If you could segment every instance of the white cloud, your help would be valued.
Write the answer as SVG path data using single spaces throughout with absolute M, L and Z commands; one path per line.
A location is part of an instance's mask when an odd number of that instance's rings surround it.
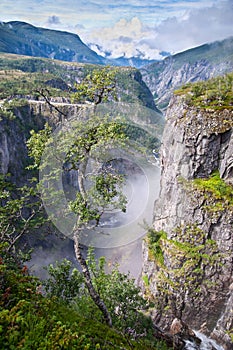
M 233 4 L 232 0 L 219 2 L 220 4 L 202 8 L 197 8 L 186 10 L 181 17 L 170 17 L 153 27 L 143 25 L 139 18 L 135 17 L 130 20 L 122 19 L 117 22 L 114 26 L 106 28 L 96 29 L 88 33 L 83 33 L 83 40 L 87 43 L 93 43 L 92 48 L 97 50 L 98 53 L 104 55 L 104 51 L 110 53 L 110 57 L 114 58 L 122 56 L 129 58 L 133 56 L 138 56 L 146 58 L 155 59 L 161 58 L 160 51 L 166 51 L 176 53 L 200 45 L 204 43 L 223 39 L 233 34 L 232 17 L 233 19 Z
M 155 59 L 161 58 L 160 51 L 177 52 L 212 41 L 222 39 L 233 34 L 232 20 L 233 16 L 233 0 L 131 0 L 127 1 L 123 0 L 72 0 L 66 1 L 62 0 L 0 0 L 0 21 L 19 20 L 25 21 L 34 25 L 77 33 L 85 43 L 92 43 L 92 47 L 99 53 L 109 52 L 112 57 L 123 56 L 127 57 L 138 56 Z
M 156 43 L 161 49 L 176 52 L 200 45 L 204 43 L 223 39 L 229 36 L 233 35 L 233 28 L 232 24 L 233 12 L 233 2 L 230 0 L 221 3 L 219 6 L 215 5 L 207 8 L 188 10 L 182 20 L 175 18 L 169 18 L 161 23 L 155 30 L 157 34 Z M 152 37 L 147 40 L 147 45 L 155 45 L 155 42 Z
M 146 58 L 150 58 L 152 56 L 158 59 L 162 57 L 159 54 L 159 50 L 153 48 L 151 51 L 148 44 L 141 43 L 142 38 L 146 37 L 150 37 L 151 29 L 145 27 L 137 17 L 134 17 L 129 21 L 122 19 L 119 21 L 111 28 L 107 28 L 97 29 L 90 33 L 83 34 L 83 39 L 87 42 L 92 43 L 91 47 L 97 51 L 100 54 L 104 55 L 105 52 L 110 53 L 109 58 L 115 58 L 123 56 L 127 58 L 138 56 Z
M 47 20 L 48 25 L 57 25 L 61 24 L 60 19 L 58 16 L 54 15 L 53 16 L 49 16 L 48 21 Z

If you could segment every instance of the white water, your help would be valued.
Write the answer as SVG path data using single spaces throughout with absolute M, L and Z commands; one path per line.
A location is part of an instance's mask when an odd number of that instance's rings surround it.
M 199 346 L 196 344 L 190 341 L 186 341 L 185 350 L 224 350 L 224 348 L 216 343 L 215 341 L 209 338 L 203 334 L 197 331 L 194 331 L 195 335 L 201 340 L 201 342 Z

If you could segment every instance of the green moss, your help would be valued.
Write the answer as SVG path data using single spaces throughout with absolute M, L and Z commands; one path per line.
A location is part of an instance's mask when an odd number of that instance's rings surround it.
M 158 295 L 156 295 L 156 309 L 165 310 L 165 307 L 172 310 L 172 312 L 180 317 L 179 310 L 183 310 L 183 306 L 187 297 L 191 300 L 201 294 L 205 288 L 214 286 L 214 282 L 209 277 L 208 272 L 209 266 L 214 271 L 221 267 L 222 257 L 215 241 L 207 238 L 207 234 L 195 224 L 187 224 L 175 228 L 172 233 L 173 239 L 168 239 L 166 233 L 162 231 L 158 232 L 151 229 L 147 237 L 149 250 L 149 257 L 155 261 L 158 269 L 156 275 Z M 162 261 L 160 260 L 162 256 Z
M 149 279 L 147 275 L 143 275 L 142 278 L 143 281 L 145 286 L 148 287 L 149 287 Z
M 222 179 L 220 177 L 219 171 L 216 171 L 212 173 L 212 175 L 208 178 L 198 178 L 193 181 L 194 186 L 200 191 L 204 194 L 211 194 L 216 200 L 219 201 L 233 205 L 233 186 L 229 184 L 228 184 Z M 220 204 L 218 201 L 218 210 L 219 209 L 220 209 L 221 202 Z
M 228 333 L 233 343 L 233 329 L 232 327 Z
M 158 265 L 160 266 L 164 266 L 164 259 L 162 247 L 162 241 L 163 239 L 167 239 L 167 236 L 165 232 L 163 231 L 156 231 L 151 228 L 148 232 L 147 239 L 149 251 L 149 259 L 154 260 L 155 260 Z
M 176 95 L 186 95 L 186 103 L 189 105 L 204 109 L 220 110 L 227 109 L 233 110 L 233 92 L 232 88 L 233 82 L 233 73 L 230 73 L 223 76 L 214 78 L 207 81 L 190 84 L 190 83 L 185 85 L 178 90 L 174 91 Z

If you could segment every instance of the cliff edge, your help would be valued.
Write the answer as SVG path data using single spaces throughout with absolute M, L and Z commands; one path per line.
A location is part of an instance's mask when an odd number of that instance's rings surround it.
M 159 199 L 155 202 L 154 219 L 154 227 L 150 230 L 144 242 L 143 253 L 143 269 L 142 276 L 144 283 L 143 289 L 145 294 L 155 302 L 155 308 L 152 312 L 155 323 L 168 330 L 174 318 L 178 318 L 185 322 L 194 329 L 198 330 L 213 338 L 226 349 L 232 349 L 233 343 L 233 312 L 232 308 L 233 290 L 233 134 L 232 76 L 219 79 L 221 86 L 216 89 L 214 94 L 213 84 L 217 85 L 217 80 L 208 87 L 206 82 L 204 86 L 198 85 L 185 87 L 174 95 L 170 102 L 166 118 L 166 124 L 162 140 L 161 157 L 161 187 Z M 212 90 L 212 98 L 209 97 Z

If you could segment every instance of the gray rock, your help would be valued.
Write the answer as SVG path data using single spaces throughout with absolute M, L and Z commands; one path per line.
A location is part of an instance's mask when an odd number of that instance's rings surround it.
M 167 111 L 167 119 L 162 141 L 161 154 L 161 167 L 162 165 L 160 197 L 155 203 L 154 216 L 154 230 L 159 231 L 164 230 L 167 235 L 167 240 L 161 240 L 165 269 L 153 258 L 146 239 L 143 245 L 143 275 L 147 275 L 149 282 L 146 292 L 156 301 L 160 300 L 161 309 L 155 309 L 152 313 L 155 321 L 162 327 L 166 327 L 175 317 L 182 318 L 192 329 L 199 329 L 204 322 L 206 323 L 205 333 L 212 336 L 227 349 L 232 348 L 232 342 L 226 332 L 233 328 L 232 311 L 232 292 L 229 291 L 233 281 L 232 261 L 233 257 L 233 206 L 222 202 L 222 207 L 218 207 L 219 203 L 215 198 L 195 190 L 192 186 L 192 180 L 196 178 L 207 178 L 214 170 L 219 170 L 220 175 L 227 183 L 232 183 L 233 114 L 231 110 L 214 111 L 208 112 L 187 106 L 181 97 L 173 97 Z M 196 285 L 199 289 L 194 293 L 192 278 L 189 282 L 188 276 L 182 274 L 182 269 L 185 262 L 185 257 L 181 261 L 179 248 L 173 248 L 173 256 L 171 252 L 172 239 L 179 242 L 193 242 L 193 246 L 207 247 L 209 240 L 215 241 L 215 247 L 206 248 L 206 254 L 211 257 L 208 264 L 200 260 L 197 266 L 201 269 L 203 274 Z M 161 289 L 161 281 L 158 276 L 163 269 L 165 276 L 178 286 L 166 284 Z M 220 120 L 230 119 L 230 124 L 224 129 Z M 179 278 L 175 277 L 174 270 L 181 271 Z M 196 228 L 189 231 L 189 237 L 184 236 L 188 232 L 187 227 Z M 215 257 L 219 257 L 219 263 L 213 263 Z M 167 295 L 170 300 L 170 304 L 166 301 Z M 192 264 L 192 259 L 188 262 Z

